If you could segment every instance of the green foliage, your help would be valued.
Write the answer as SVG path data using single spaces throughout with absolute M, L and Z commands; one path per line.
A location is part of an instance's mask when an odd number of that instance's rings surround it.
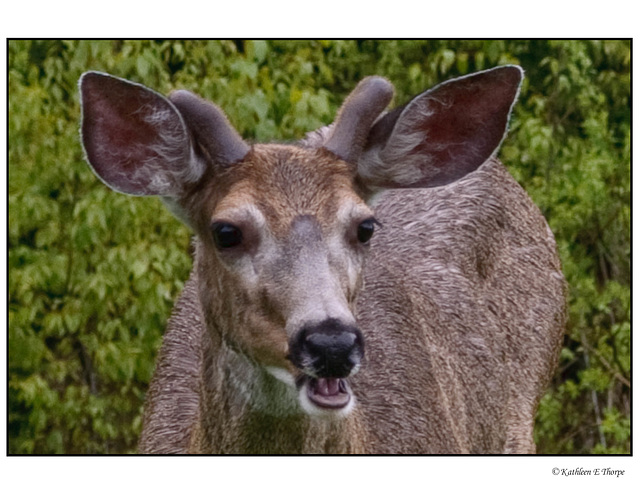
M 80 113 L 76 85 L 81 72 L 97 69 L 139 82 L 165 93 L 175 88 L 191 89 L 221 106 L 245 138 L 256 141 L 293 139 L 330 121 L 341 101 L 362 77 L 372 74 L 387 76 L 396 86 L 398 104 L 442 80 L 505 63 L 519 63 L 528 73 L 507 139 L 500 156 L 544 212 L 556 236 L 570 290 L 570 316 L 558 373 L 540 407 L 535 433 L 540 453 L 629 453 L 630 439 L 630 42 L 513 40 L 455 41 L 66 41 L 10 41 L 9 46 L 9 451 L 13 453 L 122 453 L 134 451 L 141 424 L 141 408 L 166 320 L 190 268 L 189 233 L 154 199 L 131 198 L 111 192 L 95 178 L 84 162 L 78 136 Z

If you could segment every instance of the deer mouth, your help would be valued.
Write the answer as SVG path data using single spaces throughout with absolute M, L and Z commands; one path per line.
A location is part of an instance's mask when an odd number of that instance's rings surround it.
M 352 396 L 351 389 L 347 381 L 343 378 L 331 378 L 303 376 L 302 383 L 302 393 L 305 394 L 309 401 L 312 405 L 323 410 L 341 410 L 347 407 L 352 401 Z

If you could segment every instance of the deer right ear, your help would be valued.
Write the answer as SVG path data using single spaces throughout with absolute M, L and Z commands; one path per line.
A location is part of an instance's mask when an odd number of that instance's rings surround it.
M 208 160 L 216 164 L 225 165 L 241 159 L 249 148 L 230 125 L 221 110 L 185 91 L 175 92 L 175 102 L 141 85 L 103 73 L 89 72 L 82 76 L 79 83 L 82 103 L 82 140 L 88 161 L 96 174 L 109 186 L 117 191 L 134 195 L 155 195 L 171 198 L 180 198 L 189 185 L 198 182 L 205 172 Z M 193 152 L 192 137 L 209 156 L 204 159 Z
M 448 81 L 417 96 L 406 105 L 388 113 L 377 121 L 370 130 L 364 150 L 358 162 L 358 173 L 363 183 L 374 191 L 387 188 L 420 188 L 441 186 L 455 181 L 476 169 L 496 153 L 506 132 L 511 110 L 517 97 L 523 74 L 522 68 L 515 66 L 503 66 Z

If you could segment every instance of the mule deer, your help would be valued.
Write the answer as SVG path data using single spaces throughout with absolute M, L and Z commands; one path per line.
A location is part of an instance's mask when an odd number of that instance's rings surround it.
M 448 81 L 413 98 L 408 104 L 385 113 L 394 93 L 391 83 L 380 77 L 366 77 L 345 100 L 334 123 L 293 144 L 245 144 L 219 108 L 186 91 L 175 91 L 167 98 L 138 84 L 97 72 L 85 73 L 80 82 L 83 113 L 82 137 L 87 159 L 96 174 L 111 188 L 131 195 L 158 195 L 195 233 L 195 266 L 170 319 L 146 404 L 140 451 L 156 453 L 534 453 L 533 425 L 538 403 L 554 369 L 564 329 L 565 286 L 552 233 L 538 209 L 495 156 L 505 132 L 523 75 L 519 66 L 504 66 Z

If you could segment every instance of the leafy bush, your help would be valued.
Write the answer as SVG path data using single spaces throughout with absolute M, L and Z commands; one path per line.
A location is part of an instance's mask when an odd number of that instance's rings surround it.
M 190 89 L 219 104 L 247 140 L 290 140 L 331 120 L 340 102 L 364 75 L 382 74 L 395 83 L 397 104 L 442 80 L 505 63 L 519 63 L 528 73 L 512 123 L 510 136 L 501 150 L 501 158 L 542 209 L 556 235 L 570 289 L 570 318 L 558 372 L 540 407 L 535 433 L 540 453 L 629 453 L 630 443 L 630 41 L 372 41 L 43 41 L 9 42 L 9 208 L 8 249 L 9 276 L 9 453 L 123 453 L 135 451 L 144 396 L 172 303 L 187 277 L 190 263 L 189 232 L 166 212 L 158 200 L 114 195 L 95 178 L 84 162 L 78 136 L 80 113 L 76 85 L 81 72 L 100 69 L 139 82 L 165 93 L 176 87 Z

